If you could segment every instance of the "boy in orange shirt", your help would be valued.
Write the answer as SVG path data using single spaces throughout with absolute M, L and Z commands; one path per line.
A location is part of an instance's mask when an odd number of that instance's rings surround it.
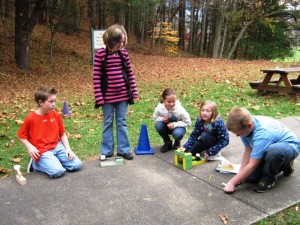
M 35 93 L 35 100 L 38 104 L 38 108 L 27 116 L 24 122 L 16 135 L 25 146 L 31 158 L 28 168 L 28 173 L 34 170 L 48 174 L 52 178 L 56 178 L 62 176 L 66 171 L 76 171 L 81 169 L 82 163 L 70 148 L 69 142 L 65 132 L 64 125 L 60 114 L 53 110 L 55 105 L 57 91 L 53 88 L 50 89 L 46 88 L 39 88 Z

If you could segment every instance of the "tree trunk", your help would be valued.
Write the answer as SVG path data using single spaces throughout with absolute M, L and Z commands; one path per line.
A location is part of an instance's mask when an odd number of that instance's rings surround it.
M 193 37 L 195 36 L 197 32 L 194 31 L 194 27 L 195 21 L 194 17 L 195 11 L 195 1 L 191 1 L 191 6 L 190 13 L 191 11 L 190 22 L 190 28 L 188 40 L 189 40 L 188 43 L 188 52 L 191 53 L 193 51 L 195 43 L 194 42 L 195 38 Z
M 184 47 L 185 41 L 185 19 L 186 1 L 184 0 L 180 0 L 179 5 L 179 23 L 178 27 L 179 39 L 178 45 L 179 49 L 183 50 L 184 52 L 185 46 Z
M 15 12 L 16 16 L 15 21 L 15 55 L 16 63 L 20 69 L 30 69 L 30 59 L 29 61 L 30 53 L 30 46 L 31 34 L 35 25 L 36 25 L 40 12 L 41 12 L 45 2 L 45 0 L 36 0 L 35 6 L 32 12 L 31 17 L 29 17 L 29 12 L 30 0 L 16 0 L 15 3 L 16 10 Z
M 234 42 L 228 55 L 227 58 L 232 58 L 233 54 L 236 49 L 238 43 L 243 36 L 246 30 L 255 20 L 249 20 L 251 21 L 247 21 L 244 26 L 241 30 L 238 35 L 234 41 Z
M 90 18 L 90 22 L 91 28 L 95 29 L 96 28 L 95 17 L 95 7 L 94 0 L 88 0 L 88 17 Z
M 97 1 L 98 11 L 98 17 L 99 29 L 105 29 L 106 27 L 105 19 L 106 17 L 106 1 Z
M 29 33 L 27 26 L 28 20 L 29 20 L 28 16 L 29 10 L 29 0 L 16 0 L 16 8 L 15 35 L 15 56 L 16 62 L 19 68 L 24 69 L 30 69 L 29 57 L 30 43 L 30 37 L 31 33 Z
M 221 44 L 222 42 L 220 51 L 219 56 L 221 58 L 223 58 L 223 54 L 226 41 L 227 33 L 227 26 L 228 22 L 226 20 L 224 27 L 223 37 L 221 42 Z
M 217 58 L 219 57 L 219 53 L 221 44 L 221 34 L 223 23 L 223 17 L 224 19 L 223 10 L 224 7 L 223 2 L 224 2 L 223 0 L 219 0 L 218 7 L 217 11 L 216 9 L 215 12 L 216 18 L 215 22 L 214 37 L 212 53 L 212 58 Z
M 199 54 L 202 58 L 204 55 L 204 48 L 206 41 L 206 29 L 207 25 L 206 27 L 207 15 L 207 1 L 204 1 L 203 6 L 203 13 L 202 18 L 201 31 L 200 48 Z

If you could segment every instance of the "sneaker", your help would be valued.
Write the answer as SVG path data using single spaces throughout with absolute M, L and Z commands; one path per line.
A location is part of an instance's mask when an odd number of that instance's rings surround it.
M 161 147 L 160 152 L 164 153 L 167 152 L 172 149 L 172 141 L 168 141 L 170 142 L 165 142 L 163 146 Z
M 270 183 L 271 182 L 263 181 L 265 180 L 260 180 L 257 185 L 253 188 L 253 191 L 260 193 L 268 192 L 269 190 L 275 186 L 275 181 Z
M 113 156 L 113 153 L 109 154 L 100 154 L 99 158 L 100 162 L 102 160 L 106 160 L 104 159 L 109 158 Z
M 295 169 L 294 168 L 294 161 L 292 161 L 294 160 L 290 161 L 286 168 L 283 170 L 283 175 L 285 176 L 289 176 L 293 173 Z
M 133 159 L 133 155 L 129 152 L 127 153 L 117 153 L 117 156 L 120 156 L 127 160 L 132 160 Z
M 31 158 L 27 168 L 27 173 L 35 172 L 34 171 L 32 164 L 33 161 L 32 158 Z
M 178 150 L 176 149 L 180 148 L 180 141 L 175 140 L 174 144 L 172 148 L 173 151 Z

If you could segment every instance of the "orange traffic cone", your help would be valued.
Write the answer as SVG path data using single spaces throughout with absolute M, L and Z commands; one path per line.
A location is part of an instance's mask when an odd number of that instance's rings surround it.
M 64 117 L 68 117 L 72 115 L 71 114 L 69 110 L 68 104 L 65 100 L 64 102 L 63 107 L 63 115 Z
M 138 147 L 135 147 L 134 150 L 136 155 L 150 154 L 154 154 L 155 153 L 153 149 L 151 147 L 149 141 L 148 135 L 147 128 L 146 124 L 142 124 L 141 126 L 141 130 L 139 139 L 139 143 Z

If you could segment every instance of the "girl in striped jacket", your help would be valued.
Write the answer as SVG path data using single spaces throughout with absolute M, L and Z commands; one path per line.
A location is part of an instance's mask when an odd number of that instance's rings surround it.
M 137 86 L 129 58 L 128 51 L 124 48 L 127 43 L 127 34 L 122 25 L 113 25 L 106 30 L 103 35 L 103 39 L 106 49 L 102 48 L 96 51 L 94 61 L 93 78 L 95 101 L 95 107 L 97 108 L 102 107 L 103 115 L 103 124 L 101 148 L 101 154 L 108 158 L 114 155 L 114 144 L 113 127 L 114 115 L 116 119 L 117 151 L 117 155 L 129 160 L 134 159 L 130 151 L 130 145 L 127 134 L 127 124 L 126 119 L 129 97 L 128 88 L 130 88 L 134 99 L 138 98 Z M 123 69 L 126 70 L 128 78 L 128 83 L 124 80 Z

